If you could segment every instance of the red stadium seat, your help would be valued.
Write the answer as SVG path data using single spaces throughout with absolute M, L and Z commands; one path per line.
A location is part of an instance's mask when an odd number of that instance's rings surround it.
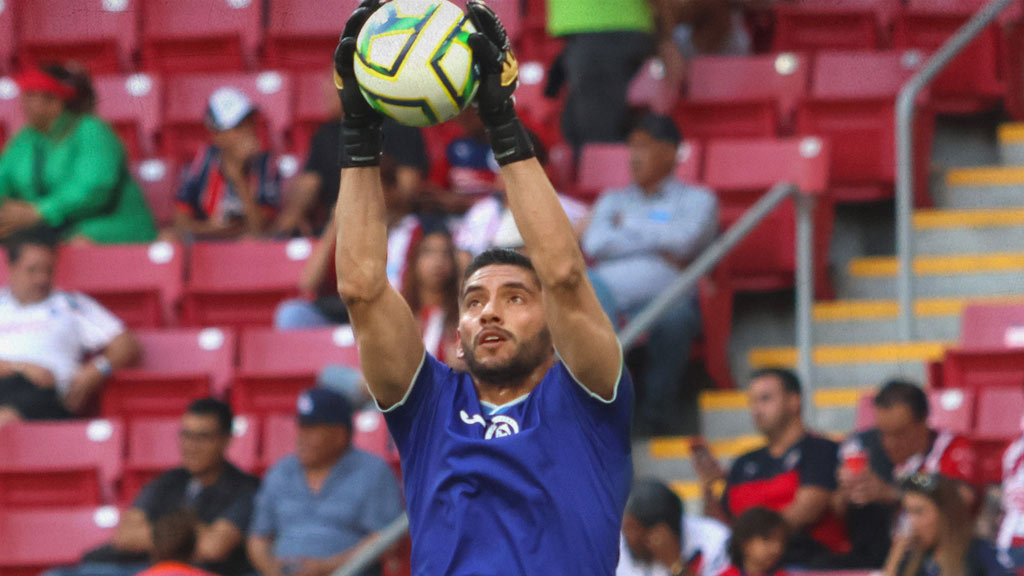
M 719 197 L 719 218 L 723 231 L 734 223 L 777 182 L 792 182 L 806 192 L 818 194 L 814 212 L 814 239 L 816 291 L 819 298 L 832 296 L 827 273 L 828 253 L 834 218 L 832 201 L 828 194 L 830 145 L 817 138 L 789 139 L 720 140 L 711 142 L 706 150 L 704 181 Z M 795 213 L 792 201 L 788 200 L 764 219 L 759 226 L 729 254 L 702 286 L 701 301 L 707 347 L 707 363 L 709 374 L 722 386 L 731 386 L 727 355 L 731 327 L 733 295 L 737 292 L 778 290 L 793 287 L 795 271 Z
M 262 33 L 262 2 L 250 0 L 144 0 L 142 11 L 142 61 L 145 69 L 177 74 L 184 73 L 240 71 L 254 64 Z
M 304 154 L 309 150 L 312 138 L 319 126 L 339 113 L 336 90 L 328 70 L 324 68 L 306 72 L 293 74 L 293 82 L 296 102 L 292 127 L 292 148 Z
M 965 350 L 979 350 L 1024 347 L 1024 304 L 970 304 L 964 307 L 961 319 L 961 330 L 959 348 Z
M 12 77 L 0 77 L 0 149 L 21 128 L 24 122 L 19 96 L 20 92 L 17 85 Z
M 122 470 L 123 425 L 115 420 L 95 420 L 54 423 L 17 423 L 0 428 L 0 509 L 81 505 L 97 505 L 112 498 L 114 483 L 120 479 Z
M 818 55 L 815 62 L 810 98 L 801 105 L 797 115 L 797 132 L 804 135 L 816 135 L 830 140 L 833 148 L 831 171 L 832 192 L 836 201 L 873 201 L 892 198 L 896 166 L 895 153 L 895 100 L 900 89 L 923 62 L 921 54 L 914 52 L 826 52 Z M 915 141 L 916 201 L 918 205 L 929 205 L 928 173 L 934 117 L 926 106 L 918 106 L 914 137 Z
M 146 74 L 99 76 L 93 79 L 97 97 L 97 114 L 111 124 L 124 144 L 130 158 L 135 159 L 154 154 L 156 150 L 156 139 L 162 122 L 162 80 L 158 76 Z
M 349 15 L 359 4 L 358 0 L 343 0 L 327 5 L 318 0 L 270 0 L 268 4 L 268 26 L 267 31 L 265 65 L 271 68 L 301 71 L 316 70 L 322 72 L 331 70 L 332 62 L 331 58 L 337 45 L 339 36 Z
M 867 430 L 875 427 L 876 420 L 875 415 L 875 410 L 873 402 L 874 398 L 874 393 L 869 393 L 861 396 L 858 401 L 856 408 L 854 431 L 859 432 Z
M 487 5 L 492 8 L 499 17 L 509 37 L 514 43 L 518 41 L 522 30 L 522 17 L 520 6 L 520 0 L 488 0 Z M 464 9 L 466 4 L 466 0 L 452 0 L 455 4 Z
M 75 61 L 80 62 L 91 74 L 112 73 L 133 68 L 132 57 L 137 45 L 138 28 L 137 23 L 141 0 L 33 0 L 17 3 L 16 12 L 19 34 L 19 60 L 22 67 L 37 63 Z
M 776 21 L 773 49 L 777 51 L 812 51 L 828 49 L 878 49 L 882 42 L 880 35 L 881 29 L 888 24 L 894 4 L 892 0 L 802 0 L 798 2 L 783 2 L 774 4 Z
M 775 56 L 768 55 L 745 57 L 703 57 L 692 60 L 687 98 L 678 103 L 674 115 L 686 137 L 704 140 L 711 138 L 768 137 L 791 131 L 792 119 L 797 106 L 807 95 L 809 76 L 809 60 L 804 56 L 788 53 Z
M 180 465 L 179 433 L 182 419 L 178 416 L 165 418 L 141 419 L 131 424 L 128 434 L 128 448 L 122 490 L 121 503 L 128 507 L 143 487 L 162 473 Z M 241 470 L 252 473 L 258 470 L 259 423 L 256 419 L 241 415 L 234 418 L 232 439 L 227 451 L 227 459 Z
M 56 509 L 30 509 L 22 510 L 0 509 L 0 576 L 35 576 L 50 568 L 77 563 L 85 552 L 111 540 L 119 520 L 118 510 L 111 506 L 97 507 L 72 507 Z
M 946 350 L 943 363 L 943 386 L 965 388 L 1006 387 L 1019 387 L 1024 380 L 1024 349 L 963 349 L 951 348 Z
M 1013 387 L 984 388 L 978 391 L 977 419 L 972 438 L 972 444 L 979 460 L 978 472 L 978 484 L 1000 483 L 1002 473 L 1002 456 L 1009 443 L 1021 434 L 1021 418 L 1024 413 L 1024 395 L 1019 379 Z
M 14 23 L 13 6 L 9 3 L 4 3 L 0 8 L 0 74 L 7 74 L 11 69 L 11 63 L 16 43 L 15 44 L 14 32 L 15 28 Z M 3 139 L 0 135 L 0 145 L 2 145 Z
M 183 306 L 183 323 L 192 326 L 271 326 L 276 307 L 282 300 L 298 295 L 297 282 L 312 251 L 312 242 L 305 239 L 296 239 L 287 242 L 269 241 L 242 241 L 227 243 L 198 243 L 193 246 Z
M 275 150 L 283 150 L 286 146 L 286 133 L 292 121 L 292 90 L 290 77 L 273 71 L 252 74 L 194 74 L 177 76 L 166 85 L 166 93 L 162 142 L 164 154 L 175 157 L 184 162 L 191 161 L 195 155 L 209 140 L 209 133 L 203 122 L 209 98 L 217 89 L 230 86 L 244 92 L 259 109 L 267 139 L 265 143 Z
M 142 190 L 148 205 L 158 226 L 163 227 L 173 224 L 175 209 L 175 199 L 179 183 L 180 167 L 173 158 L 150 158 L 132 163 L 131 169 L 134 178 Z
M 544 93 L 547 76 L 543 64 L 533 61 L 525 61 L 520 63 L 520 84 L 516 91 L 516 107 L 526 126 L 535 133 L 548 148 L 559 142 L 562 138 L 560 121 L 563 105 L 560 100 L 547 98 Z
M 353 418 L 353 433 L 352 440 L 353 446 L 380 458 L 390 465 L 398 477 L 401 477 L 400 456 L 389 432 L 382 413 L 375 408 L 358 411 Z
M 180 416 L 192 400 L 212 395 L 224 397 L 234 373 L 234 359 L 237 348 L 235 335 L 232 331 L 214 328 L 150 331 L 138 331 L 136 336 L 144 353 L 138 367 L 118 371 L 106 385 L 101 398 L 101 412 L 107 416 L 117 416 L 130 421 L 136 418 L 157 416 L 172 417 Z
M 940 429 L 963 435 L 971 433 L 974 425 L 975 401 L 975 391 L 968 389 L 960 389 L 949 388 L 941 390 L 934 390 L 928 393 L 929 403 L 929 425 L 933 428 Z
M 283 457 L 295 452 L 297 433 L 297 423 L 294 414 L 277 413 L 269 415 L 264 421 L 263 430 L 262 450 L 260 459 L 261 469 L 267 470 Z
M 132 328 L 163 326 L 173 315 L 173 309 L 181 294 L 184 256 L 182 247 L 165 241 L 146 245 L 117 245 L 99 246 L 66 245 L 61 248 L 56 275 L 56 284 L 65 289 L 80 291 L 92 296 Z
M 240 362 L 236 379 L 231 391 L 232 405 L 237 412 L 259 416 L 276 413 L 294 414 L 296 399 L 301 391 L 314 385 L 319 370 L 330 363 L 358 366 L 358 355 L 350 327 L 343 326 L 336 329 L 326 329 L 280 332 L 270 329 L 251 329 L 243 332 L 240 343 Z
M 593 201 L 606 190 L 628 186 L 632 181 L 629 165 L 629 152 L 627 144 L 611 143 L 591 143 L 584 146 L 581 153 L 579 175 L 575 195 L 587 201 Z M 675 176 L 681 181 L 695 183 L 701 181 L 703 154 L 702 147 L 697 143 L 685 142 L 679 146 Z

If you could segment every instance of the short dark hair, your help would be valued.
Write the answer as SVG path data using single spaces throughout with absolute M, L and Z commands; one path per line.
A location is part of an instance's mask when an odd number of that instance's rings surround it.
M 475 257 L 468 265 L 463 276 L 462 282 L 463 286 L 467 280 L 476 272 L 485 267 L 493 265 L 507 265 L 516 266 L 529 271 L 536 277 L 536 272 L 530 259 L 516 250 L 505 248 L 493 248 L 485 251 Z
M 915 421 L 920 422 L 926 421 L 929 415 L 929 406 L 927 396 L 921 387 L 912 382 L 898 379 L 893 379 L 886 382 L 873 399 L 873 405 L 877 408 L 891 408 L 897 405 L 904 405 L 910 410 Z
M 223 434 L 228 435 L 232 434 L 233 424 L 233 413 L 230 407 L 225 403 L 217 399 L 211 397 L 195 400 L 188 406 L 187 413 L 190 414 L 204 416 L 212 416 L 216 418 L 218 423 L 218 427 Z
M 732 530 L 732 535 L 728 544 L 728 554 L 733 565 L 742 570 L 744 564 L 743 549 L 747 542 L 755 538 L 769 539 L 781 531 L 785 538 L 788 537 L 788 529 L 785 520 L 778 512 L 761 507 L 754 507 L 746 510 L 735 520 Z
M 176 509 L 162 516 L 154 522 L 152 530 L 153 548 L 153 554 L 155 562 L 176 561 L 186 563 L 190 562 L 194 554 L 196 543 L 196 529 L 198 525 L 198 519 L 194 513 L 186 509 Z
M 773 377 L 778 379 L 787 393 L 794 394 L 802 397 L 802 387 L 798 376 L 791 370 L 779 367 L 766 367 L 753 371 L 750 377 L 750 381 L 765 377 Z
M 46 248 L 50 250 L 56 250 L 58 243 L 58 236 L 56 232 L 52 227 L 46 226 L 36 226 L 16 232 L 8 237 L 3 243 L 7 250 L 8 262 L 12 264 L 16 263 L 20 258 L 25 246 L 38 246 Z
M 632 515 L 645 528 L 650 528 L 663 523 L 667 525 L 677 537 L 681 536 L 681 526 L 685 508 L 680 497 L 661 481 L 651 478 L 646 478 L 635 481 L 625 508 L 626 513 Z

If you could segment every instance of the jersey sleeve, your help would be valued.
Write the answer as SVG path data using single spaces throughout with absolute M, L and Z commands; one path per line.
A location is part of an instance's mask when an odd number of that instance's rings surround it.
M 397 403 L 384 410 L 374 399 L 378 408 L 384 413 L 388 428 L 396 445 L 403 456 L 416 451 L 416 442 L 426 442 L 429 437 L 428 431 L 433 421 L 437 418 L 441 383 L 455 377 L 454 370 L 440 362 L 428 353 L 424 352 L 423 360 L 404 397 Z
M 799 465 L 800 485 L 819 487 L 831 491 L 837 488 L 836 472 L 838 464 L 838 445 L 830 440 L 815 437 L 810 439 L 805 444 Z
M 75 293 L 68 295 L 70 305 L 72 310 L 81 348 L 88 351 L 94 351 L 103 349 L 115 338 L 125 331 L 124 324 L 118 318 L 97 302 L 84 294 Z
M 630 452 L 630 433 L 634 394 L 633 385 L 630 375 L 623 364 L 620 369 L 619 379 L 612 400 L 606 400 L 593 393 L 575 378 L 564 363 L 558 362 L 555 369 L 561 371 L 569 407 L 575 414 L 575 419 L 589 436 L 595 439 L 596 444 L 607 447 L 607 456 Z

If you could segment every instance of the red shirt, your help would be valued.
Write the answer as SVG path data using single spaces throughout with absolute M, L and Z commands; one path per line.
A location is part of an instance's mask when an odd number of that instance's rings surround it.
M 752 575 L 748 575 L 739 568 L 734 565 L 730 565 L 718 576 L 754 576 Z M 771 571 L 762 575 L 757 576 L 789 576 L 786 572 L 780 569 L 780 570 Z
M 155 565 L 138 574 L 137 576 L 216 576 L 211 573 L 180 562 L 170 562 L 162 562 Z

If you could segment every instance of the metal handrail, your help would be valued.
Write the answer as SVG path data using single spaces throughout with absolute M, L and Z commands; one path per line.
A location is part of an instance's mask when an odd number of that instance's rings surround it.
M 897 287 L 899 307 L 899 335 L 904 342 L 914 339 L 915 333 L 913 317 L 913 266 L 914 250 L 912 232 L 912 222 L 914 191 L 914 144 L 913 140 L 914 104 L 921 91 L 979 34 L 1014 0 L 992 0 L 979 11 L 943 44 L 901 89 L 896 103 L 896 139 L 897 175 L 895 186 L 897 227 L 896 244 L 899 262 L 899 270 Z
M 797 213 L 796 256 L 796 326 L 798 351 L 798 370 L 806 388 L 813 387 L 811 368 L 811 342 L 812 334 L 811 313 L 814 291 L 813 268 L 813 218 L 814 196 L 802 193 L 796 185 L 784 182 L 775 185 L 750 208 L 722 235 L 700 254 L 680 275 L 676 280 L 648 305 L 619 332 L 619 338 L 624 350 L 636 343 L 640 336 L 671 306 L 691 292 L 700 278 L 708 273 L 740 242 L 750 234 L 759 223 L 789 197 L 793 195 Z M 332 576 L 354 576 L 372 565 L 407 533 L 409 524 L 407 515 L 403 514 L 382 531 L 374 541 L 357 551 L 353 558 L 333 573 Z M 807 422 L 813 422 L 813 402 L 803 402 Z

